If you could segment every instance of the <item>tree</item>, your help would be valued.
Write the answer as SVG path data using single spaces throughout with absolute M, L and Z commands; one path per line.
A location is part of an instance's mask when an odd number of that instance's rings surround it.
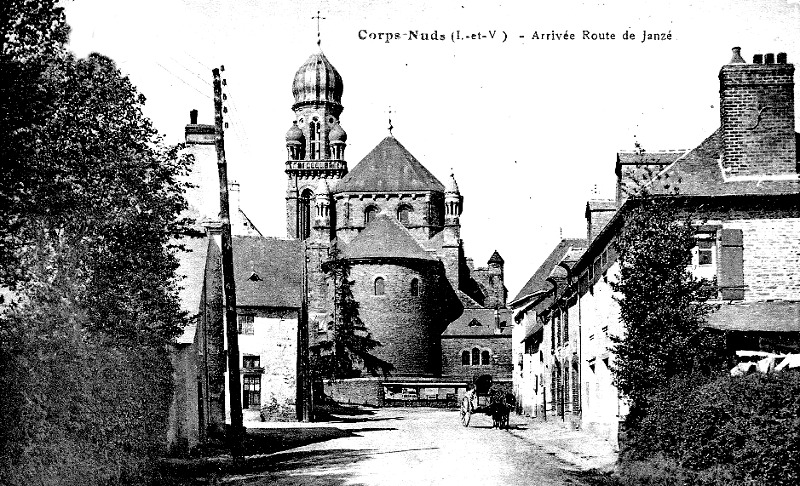
M 709 282 L 695 278 L 690 270 L 691 250 L 695 245 L 695 229 L 692 223 L 692 215 L 677 206 L 672 198 L 652 196 L 644 193 L 631 199 L 631 208 L 625 215 L 622 228 L 614 244 L 614 249 L 618 252 L 620 269 L 618 281 L 612 284 L 612 289 L 622 295 L 618 301 L 625 334 L 615 339 L 614 380 L 620 391 L 632 400 L 631 419 L 646 411 L 649 399 L 658 386 L 672 376 L 716 368 L 721 364 L 722 350 L 721 339 L 708 333 L 702 326 L 713 307 L 707 303 L 709 295 Z M 683 210 L 684 216 L 677 216 Z
M 188 161 L 178 156 L 178 147 L 167 147 L 141 110 L 145 100 L 107 57 L 96 54 L 77 60 L 63 47 L 68 29 L 62 12 L 53 2 L 10 1 L 1 6 L 3 44 L 0 53 L 4 67 L 0 88 L 1 151 L 6 162 L 0 183 L 0 212 L 5 224 L 0 227 L 0 285 L 10 290 L 0 308 L 0 409 L 0 483 L 27 484 L 33 477 L 42 483 L 139 484 L 149 479 L 155 457 L 164 453 L 167 418 L 172 395 L 171 365 L 168 347 L 187 320 L 179 308 L 174 237 L 183 233 L 187 222 L 178 218 L 186 206 L 180 177 L 188 168 Z
M 311 371 L 314 382 L 325 380 L 332 381 L 361 376 L 362 368 L 375 377 L 380 374 L 387 375 L 395 369 L 392 364 L 372 354 L 373 350 L 382 344 L 373 338 L 359 315 L 359 304 L 353 297 L 349 263 L 339 257 L 339 250 L 334 246 L 330 252 L 331 260 L 326 263 L 326 277 L 331 281 L 334 291 L 334 318 L 329 338 L 318 342 L 310 346 L 311 356 Z

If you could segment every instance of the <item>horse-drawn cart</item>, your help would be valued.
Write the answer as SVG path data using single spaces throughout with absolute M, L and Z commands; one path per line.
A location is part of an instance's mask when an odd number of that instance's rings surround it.
M 514 407 L 515 401 L 514 395 L 499 389 L 492 388 L 491 383 L 491 376 L 487 380 L 483 380 L 482 384 L 479 379 L 471 386 L 462 398 L 460 406 L 460 417 L 461 423 L 464 427 L 468 427 L 472 414 L 481 413 L 492 416 L 493 421 L 493 426 L 501 429 L 508 428 L 510 412 Z

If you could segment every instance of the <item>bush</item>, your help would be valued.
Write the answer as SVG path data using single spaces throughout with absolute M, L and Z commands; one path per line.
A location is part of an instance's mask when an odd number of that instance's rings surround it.
M 749 484 L 794 485 L 800 482 L 800 372 L 789 372 L 741 377 L 725 377 L 712 381 L 696 377 L 681 377 L 671 380 L 654 394 L 651 409 L 629 432 L 629 441 L 623 459 L 627 465 L 623 470 L 632 477 L 642 476 L 642 469 L 681 480 L 675 484 Z M 658 484 L 641 478 L 639 484 Z M 682 474 L 676 474 L 673 468 L 680 468 Z

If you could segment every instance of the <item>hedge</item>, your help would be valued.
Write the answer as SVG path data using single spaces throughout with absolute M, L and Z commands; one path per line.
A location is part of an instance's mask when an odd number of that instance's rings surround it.
M 631 481 L 635 475 L 641 484 L 657 484 L 645 480 L 644 476 L 659 476 L 656 470 L 661 469 L 663 475 L 672 477 L 672 484 L 749 484 L 794 485 L 800 483 L 800 371 L 787 371 L 782 373 L 758 374 L 742 377 L 723 377 L 712 381 L 699 377 L 678 377 L 670 381 L 655 394 L 648 412 L 628 433 L 623 459 L 622 476 Z M 684 472 L 676 475 L 675 467 Z

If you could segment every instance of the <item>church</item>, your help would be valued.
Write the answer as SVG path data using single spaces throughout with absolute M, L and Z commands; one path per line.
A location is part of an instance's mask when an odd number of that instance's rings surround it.
M 348 136 L 341 124 L 343 79 L 321 50 L 312 54 L 295 73 L 292 86 L 294 118 L 286 134 L 287 161 L 273 170 L 286 173 L 286 237 L 264 237 L 238 205 L 238 185 L 230 184 L 234 269 L 245 420 L 295 420 L 302 416 L 299 407 L 308 384 L 304 363 L 308 360 L 308 346 L 328 337 L 334 317 L 333 288 L 326 271 L 333 254 L 350 267 L 351 289 L 362 319 L 374 339 L 382 343 L 372 353 L 395 366 L 390 377 L 363 376 L 326 385 L 326 394 L 335 401 L 380 406 L 452 406 L 478 376 L 490 375 L 494 383 L 511 385 L 511 330 L 502 256 L 495 251 L 481 268 L 465 255 L 460 229 L 464 198 L 452 173 L 442 183 L 391 133 L 350 169 L 345 157 Z M 193 252 L 182 257 L 180 272 L 184 277 L 185 308 L 197 320 L 176 345 L 177 382 L 189 383 L 183 395 L 187 401 L 176 404 L 176 417 L 188 417 L 180 427 L 196 430 L 202 440 L 204 432 L 224 424 L 227 407 L 223 298 L 221 288 L 219 201 L 213 125 L 198 124 L 195 110 L 186 129 L 186 149 L 196 160 L 189 180 L 194 186 L 187 195 L 193 216 L 207 237 L 188 243 Z

